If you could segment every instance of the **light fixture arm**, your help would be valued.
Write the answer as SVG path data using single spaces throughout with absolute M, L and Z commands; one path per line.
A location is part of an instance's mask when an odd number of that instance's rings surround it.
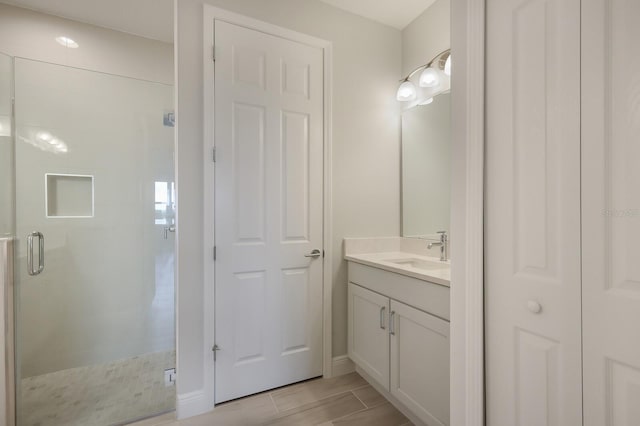
M 451 52 L 451 49 L 446 49 L 438 54 L 434 57 L 427 63 L 419 66 L 417 67 L 412 71 L 404 78 L 398 81 L 403 82 L 407 81 L 417 73 L 417 72 L 430 67 L 435 61 L 439 59 L 444 55 Z

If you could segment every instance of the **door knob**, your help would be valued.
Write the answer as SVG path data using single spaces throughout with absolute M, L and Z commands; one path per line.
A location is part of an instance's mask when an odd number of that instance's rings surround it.
M 304 255 L 304 257 L 312 258 L 316 258 L 321 256 L 321 253 L 319 249 L 314 249 L 309 253 Z
M 537 314 L 541 312 L 542 311 L 542 307 L 540 303 L 534 300 L 529 300 L 527 303 L 527 307 L 531 313 Z

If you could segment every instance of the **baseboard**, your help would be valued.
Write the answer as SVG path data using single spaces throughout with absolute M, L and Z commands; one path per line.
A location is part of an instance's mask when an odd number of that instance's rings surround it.
M 206 413 L 214 409 L 214 403 L 206 397 L 204 390 L 200 390 L 192 392 L 177 395 L 176 416 L 178 420 Z
M 176 416 L 178 420 L 206 413 L 214 409 L 214 402 L 207 399 L 203 390 L 177 395 Z M 343 355 L 332 358 L 332 377 L 348 374 L 355 371 L 355 364 L 351 361 L 347 355 Z
M 348 374 L 355 371 L 355 365 L 351 359 L 346 355 L 337 356 L 332 358 L 332 377 Z

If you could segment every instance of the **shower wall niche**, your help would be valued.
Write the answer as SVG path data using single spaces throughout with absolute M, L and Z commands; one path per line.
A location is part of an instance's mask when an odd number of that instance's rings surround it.
M 47 218 L 86 218 L 94 216 L 94 177 L 89 175 L 79 175 L 57 174 L 47 173 L 45 176 L 45 196 L 46 214 Z

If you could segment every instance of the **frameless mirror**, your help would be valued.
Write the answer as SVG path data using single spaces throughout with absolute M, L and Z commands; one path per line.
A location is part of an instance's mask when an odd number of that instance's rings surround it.
M 450 94 L 446 93 L 435 97 L 431 104 L 414 107 L 403 112 L 402 117 L 402 232 L 403 237 L 434 238 L 437 231 L 450 231 L 451 137 L 451 107 Z

